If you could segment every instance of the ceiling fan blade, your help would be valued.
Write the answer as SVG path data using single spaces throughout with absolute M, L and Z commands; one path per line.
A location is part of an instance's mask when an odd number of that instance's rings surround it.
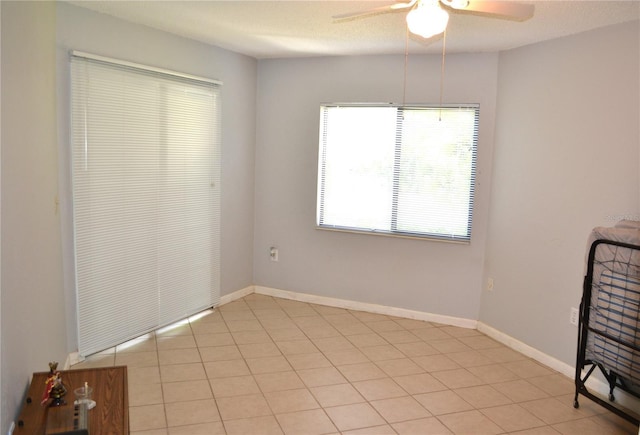
M 518 21 L 524 21 L 530 18 L 534 15 L 534 5 L 511 1 L 496 1 L 474 0 L 465 1 L 455 0 L 440 0 L 443 4 L 452 8 L 463 11 L 475 12 Z
M 336 15 L 332 17 L 335 21 L 354 19 L 367 16 L 396 11 L 412 7 L 418 0 L 411 0 L 406 3 L 396 3 L 389 5 L 379 7 L 357 12 Z

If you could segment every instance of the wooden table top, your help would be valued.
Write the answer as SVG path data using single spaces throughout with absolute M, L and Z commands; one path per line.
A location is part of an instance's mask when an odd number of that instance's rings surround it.
M 73 407 L 74 397 L 74 389 L 84 386 L 86 381 L 93 390 L 92 399 L 96 402 L 96 406 L 88 411 L 89 421 L 89 434 L 94 435 L 102 434 L 107 435 L 129 435 L 128 397 L 127 384 L 127 372 L 125 366 L 60 371 L 62 382 L 67 391 L 64 397 L 66 404 L 59 407 Z M 50 408 L 40 404 L 49 372 L 39 372 L 34 374 L 14 432 L 16 434 L 45 434 L 47 415 Z

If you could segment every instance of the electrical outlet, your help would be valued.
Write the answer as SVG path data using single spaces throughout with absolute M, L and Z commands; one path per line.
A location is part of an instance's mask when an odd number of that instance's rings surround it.
M 491 292 L 492 291 L 494 290 L 494 279 L 492 278 L 488 278 L 487 281 L 487 290 Z
M 270 259 L 275 262 L 279 261 L 279 253 L 277 248 L 275 247 L 271 247 L 269 253 L 270 251 Z
M 570 311 L 570 318 L 569 320 L 572 325 L 577 326 L 578 326 L 579 312 L 577 308 L 573 307 L 572 307 Z

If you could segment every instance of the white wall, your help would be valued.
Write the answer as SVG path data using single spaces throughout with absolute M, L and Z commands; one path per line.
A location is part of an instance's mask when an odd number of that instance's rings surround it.
M 255 59 L 191 40 L 179 37 L 63 3 L 58 3 L 57 47 L 59 140 L 60 148 L 60 173 L 63 214 L 63 241 L 65 245 L 65 284 L 67 304 L 70 312 L 67 332 L 70 342 L 69 352 L 76 350 L 75 301 L 73 277 L 70 191 L 68 115 L 69 75 L 68 51 L 77 50 L 214 79 L 222 80 L 222 189 L 221 296 L 253 284 L 253 228 L 255 108 L 257 63 Z
M 622 215 L 640 219 L 640 152 L 639 26 L 637 21 L 513 50 L 500 54 L 495 154 L 485 278 L 494 277 L 495 291 L 482 293 L 481 321 L 568 364 L 575 364 L 577 328 L 569 324 L 570 307 L 579 307 L 587 238 L 593 226 L 614 224 Z
M 278 289 L 390 306 L 471 319 L 478 319 L 488 211 L 497 75 L 497 54 L 471 54 L 447 56 L 444 103 L 480 103 L 480 132 L 478 158 L 478 183 L 471 244 L 464 245 L 317 230 L 315 226 L 319 107 L 322 102 L 402 102 L 404 56 L 377 56 L 268 60 L 259 61 L 258 109 L 256 155 L 256 182 L 254 276 L 254 284 Z M 407 86 L 407 103 L 439 103 L 441 56 L 437 55 L 410 56 Z M 271 262 L 268 254 L 270 245 L 279 247 L 279 262 Z
M 1 318 L 2 368 L 1 379 L 2 385 L 0 401 L 2 405 L 0 431 L 6 432 L 22 400 L 32 372 L 48 370 L 48 361 L 64 361 L 67 347 L 65 324 L 59 214 L 56 209 L 57 183 L 56 105 L 55 84 L 55 4 L 50 2 L 4 2 L 0 4 L 2 11 L 1 63 L 2 93 L 1 177 L 2 215 L 1 239 L 2 261 L 1 289 L 2 311 Z

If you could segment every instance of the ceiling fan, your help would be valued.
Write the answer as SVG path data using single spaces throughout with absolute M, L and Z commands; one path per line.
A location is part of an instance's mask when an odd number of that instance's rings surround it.
M 524 21 L 532 17 L 534 12 L 534 6 L 514 1 L 456 0 L 411 0 L 407 2 L 400 2 L 363 11 L 333 16 L 334 20 L 349 20 L 384 13 L 400 11 L 409 9 L 406 19 L 409 31 L 428 39 L 445 31 L 449 17 L 448 10 L 459 12 L 466 12 L 488 16 L 489 17 L 519 21 Z

